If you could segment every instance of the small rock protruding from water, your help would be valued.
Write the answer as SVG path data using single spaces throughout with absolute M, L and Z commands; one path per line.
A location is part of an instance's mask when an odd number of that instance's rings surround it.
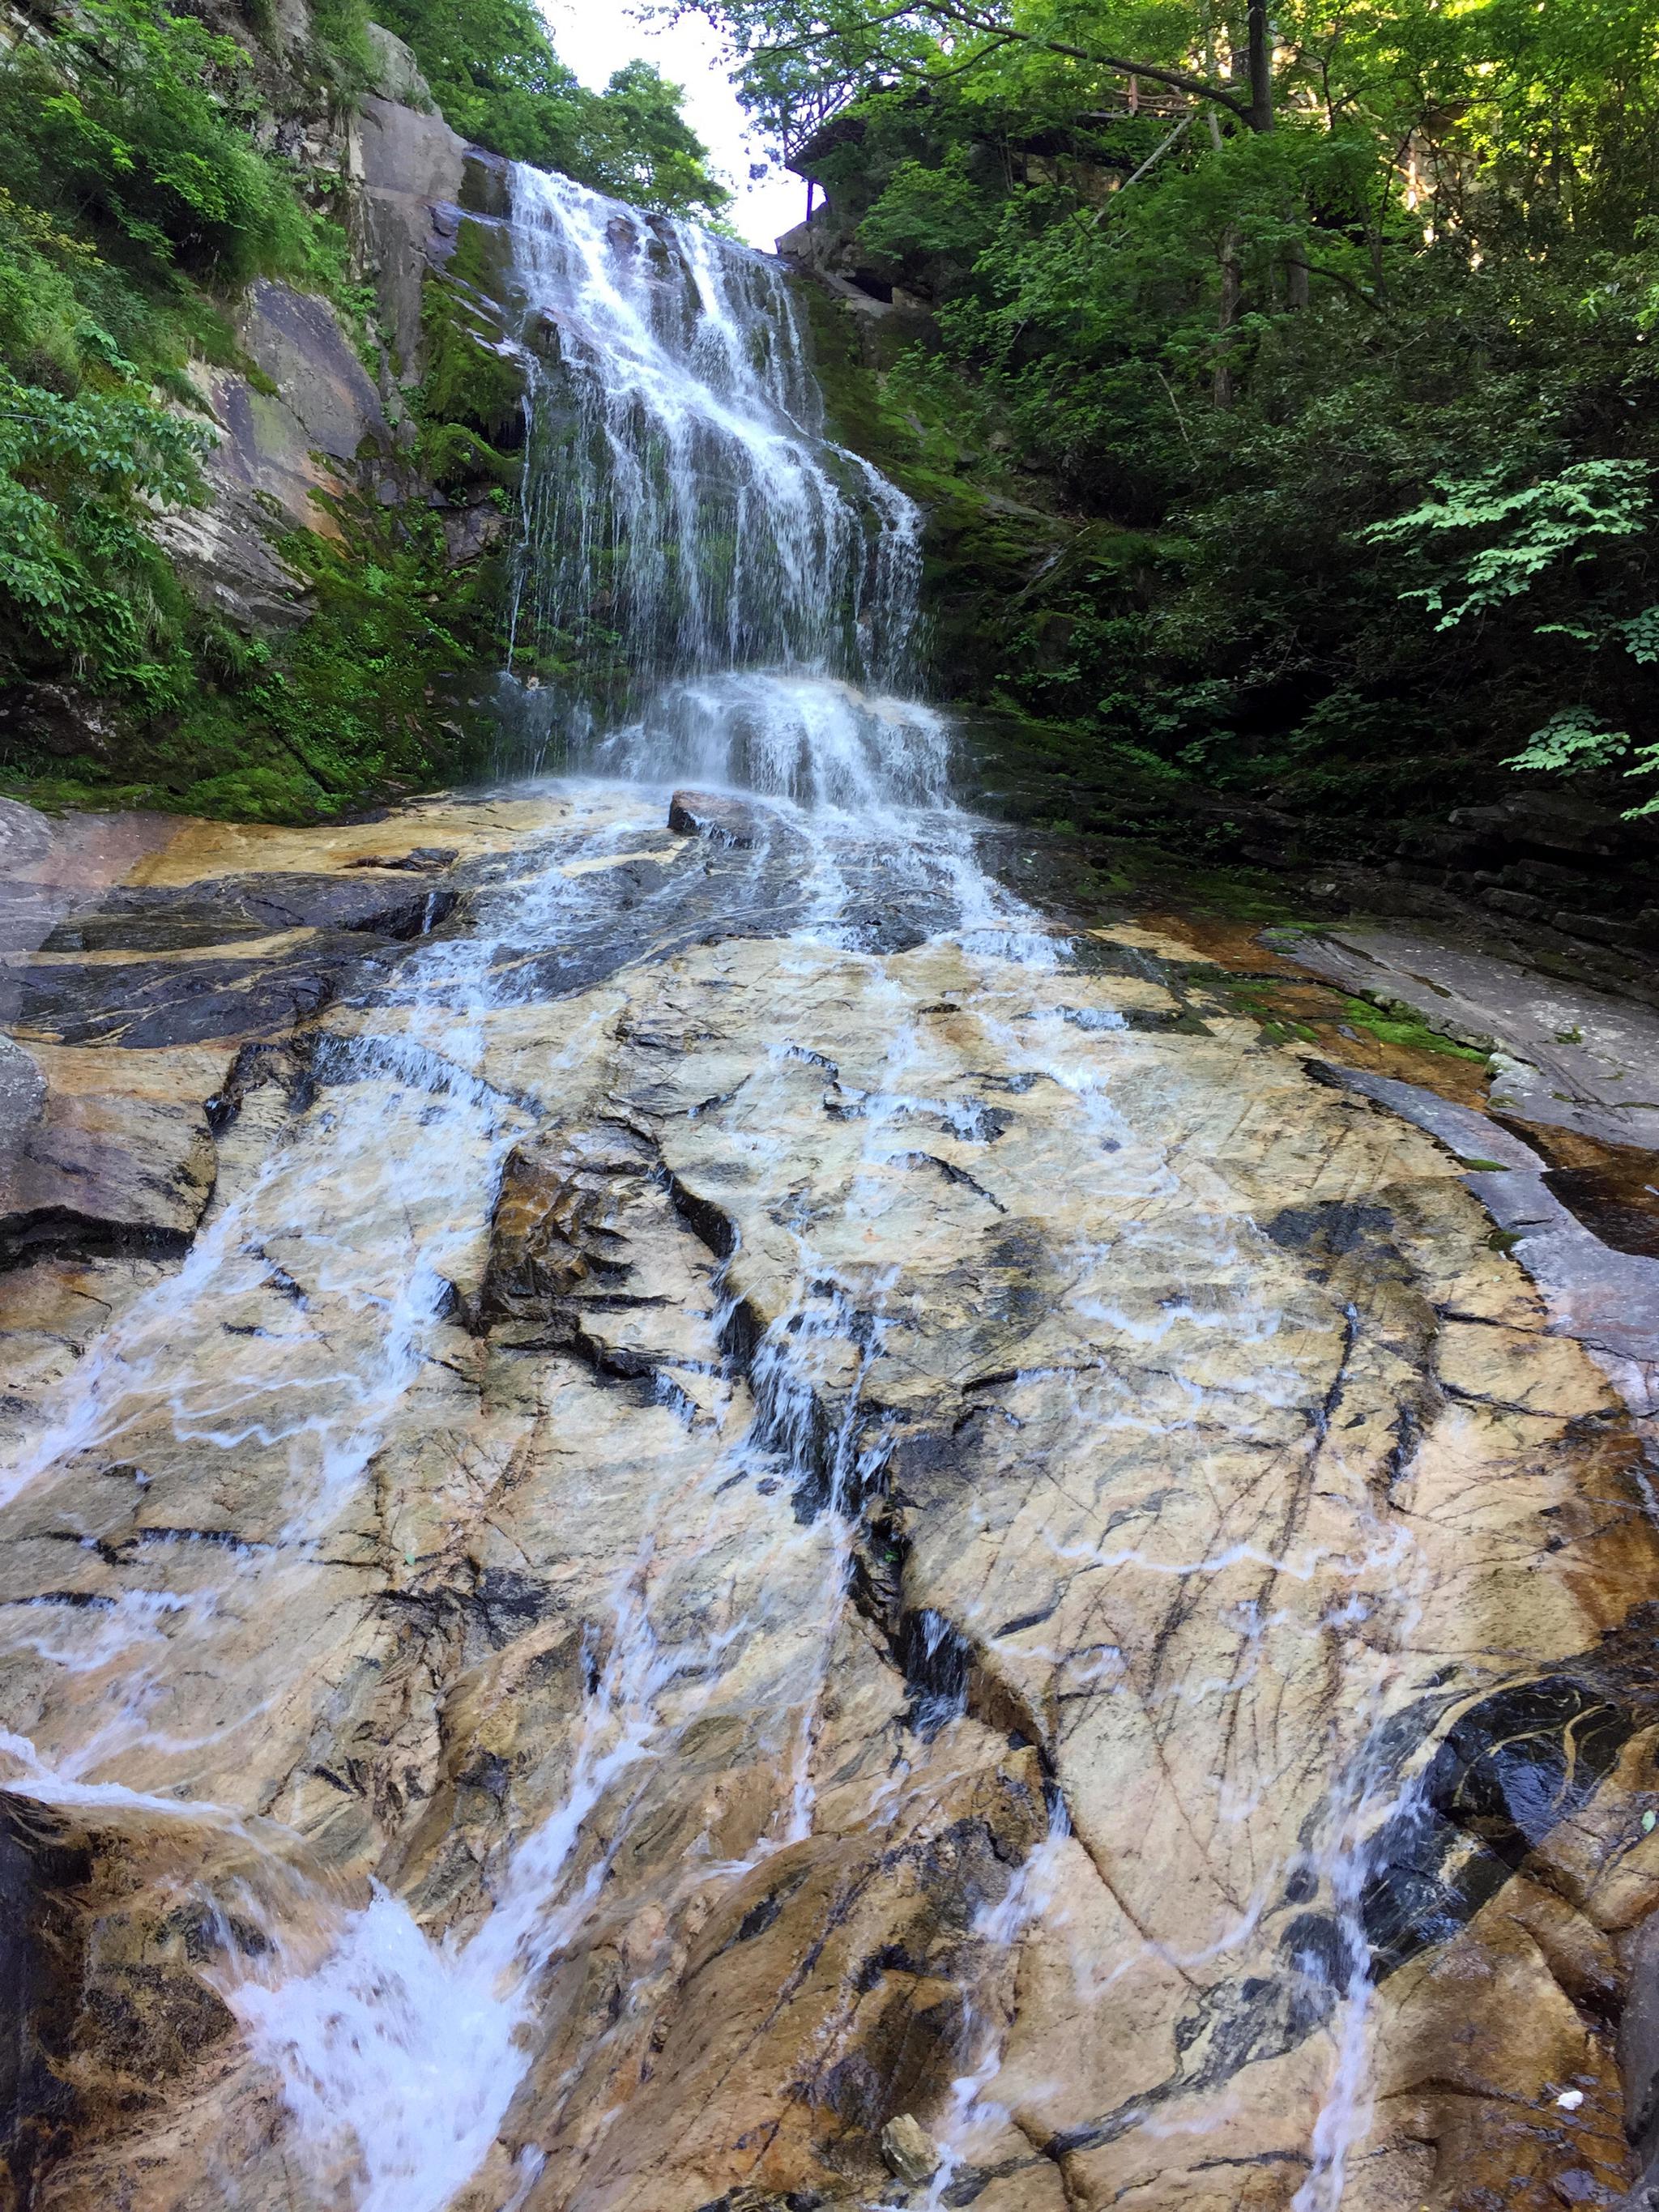
M 677 790 L 671 800 L 667 827 L 679 834 L 701 836 L 713 842 L 739 849 L 751 849 L 760 840 L 760 828 L 754 810 L 742 800 L 717 794 Z
M 424 846 L 414 848 L 405 854 L 396 857 L 376 855 L 352 860 L 348 865 L 356 868 L 375 868 L 419 873 L 438 873 L 445 871 L 458 859 L 459 848 Z
M 880 2147 L 884 2161 L 896 2178 L 912 2186 L 927 2183 L 938 2170 L 941 2157 L 932 2138 L 912 2115 L 906 2113 L 896 2116 L 884 2125 L 880 2135 Z

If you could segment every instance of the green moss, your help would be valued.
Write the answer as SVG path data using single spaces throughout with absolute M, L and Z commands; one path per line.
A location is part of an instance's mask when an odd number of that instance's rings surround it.
M 493 446 L 514 446 L 522 436 L 525 375 L 517 360 L 501 348 L 501 330 L 477 302 L 503 296 L 508 278 L 505 233 L 480 222 L 465 222 L 446 270 L 428 278 L 422 301 L 422 342 L 424 371 L 417 397 L 418 410 L 427 422 L 462 424 Z
M 484 483 L 506 489 L 516 484 L 521 470 L 518 457 L 503 453 L 463 423 L 423 424 L 416 439 L 416 458 L 424 474 L 441 489 L 457 489 Z
M 177 797 L 179 811 L 222 819 L 301 823 L 334 811 L 327 794 L 303 771 L 266 765 L 228 771 L 187 786 Z
M 0 795 L 21 799 L 44 813 L 58 814 L 87 810 L 118 811 L 164 805 L 165 794 L 159 802 L 155 786 L 143 782 L 115 783 L 99 780 L 95 763 L 90 764 L 94 773 L 79 776 L 60 772 L 27 776 L 0 765 Z
M 489 757 L 496 730 L 489 684 L 499 659 L 504 575 L 497 560 L 451 571 L 441 522 L 426 511 L 387 512 L 370 500 L 333 501 L 340 540 L 297 532 L 281 542 L 282 555 L 307 583 L 315 610 L 302 626 L 272 641 L 250 641 L 216 621 L 198 619 L 188 641 L 198 678 L 185 703 L 130 725 L 116 762 L 56 760 L 17 750 L 8 764 L 6 788 L 34 804 L 143 805 L 237 818 L 299 822 L 335 815 L 386 794 L 475 772 Z
M 1350 999 L 1344 1001 L 1344 1018 L 1355 1028 L 1362 1029 L 1382 1043 L 1397 1048 L 1431 1052 L 1478 1062 L 1486 1060 L 1486 1054 L 1457 1042 L 1432 1029 L 1419 1017 L 1407 1010 L 1394 1006 L 1385 1011 L 1364 1000 Z

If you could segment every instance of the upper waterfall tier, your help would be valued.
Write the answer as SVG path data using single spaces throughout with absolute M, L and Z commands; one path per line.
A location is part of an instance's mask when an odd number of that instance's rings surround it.
M 866 461 L 825 439 L 822 406 L 786 276 L 764 257 L 690 225 L 641 213 L 554 175 L 518 166 L 511 177 L 514 247 L 531 375 L 529 431 L 514 645 L 514 673 L 556 694 L 554 727 L 567 736 L 584 726 L 568 709 L 574 691 L 613 710 L 631 696 L 635 679 L 757 667 L 819 672 L 883 690 L 903 689 L 911 672 L 920 571 L 918 509 Z

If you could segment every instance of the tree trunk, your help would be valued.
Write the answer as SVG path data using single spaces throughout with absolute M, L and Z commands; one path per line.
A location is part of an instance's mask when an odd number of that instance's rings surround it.
M 1273 127 L 1273 42 L 1267 0 L 1248 0 L 1248 55 L 1249 85 L 1249 125 L 1256 132 L 1270 132 Z
M 1287 248 L 1285 265 L 1286 286 L 1286 307 L 1292 311 L 1304 309 L 1310 305 L 1310 274 L 1305 246 L 1298 242 Z
M 1231 333 L 1238 319 L 1242 301 L 1243 279 L 1240 256 L 1243 235 L 1237 225 L 1229 225 L 1223 234 L 1218 251 L 1221 287 L 1218 320 L 1218 338 L 1214 380 L 1214 404 L 1218 410 L 1226 411 L 1234 404 L 1235 391 L 1231 356 Z

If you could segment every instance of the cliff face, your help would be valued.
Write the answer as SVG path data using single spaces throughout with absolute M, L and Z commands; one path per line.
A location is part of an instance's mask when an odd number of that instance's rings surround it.
M 342 121 L 332 145 L 359 268 L 374 289 L 380 322 L 379 360 L 373 375 L 328 300 L 266 279 L 256 281 L 241 303 L 236 327 L 247 368 L 202 370 L 200 381 L 220 435 L 208 462 L 209 503 L 163 518 L 161 531 L 197 592 L 250 633 L 283 628 L 309 612 L 306 578 L 283 561 L 279 540 L 288 531 L 309 531 L 348 551 L 352 542 L 341 510 L 363 500 L 390 507 L 426 505 L 440 516 L 448 566 L 468 564 L 501 544 L 507 520 L 484 484 L 440 483 L 441 457 L 419 434 L 436 426 L 423 405 L 423 383 L 440 357 L 452 385 L 463 382 L 453 353 L 479 352 L 478 369 L 499 388 L 500 310 L 473 289 L 464 307 L 451 267 L 465 221 L 462 208 L 489 203 L 500 164 L 465 145 L 430 107 L 372 94 Z M 418 98 L 425 89 L 406 46 L 375 26 L 386 81 Z M 486 404 L 487 427 L 511 437 L 507 393 L 495 389 Z M 452 389 L 434 413 L 457 422 L 479 410 Z

